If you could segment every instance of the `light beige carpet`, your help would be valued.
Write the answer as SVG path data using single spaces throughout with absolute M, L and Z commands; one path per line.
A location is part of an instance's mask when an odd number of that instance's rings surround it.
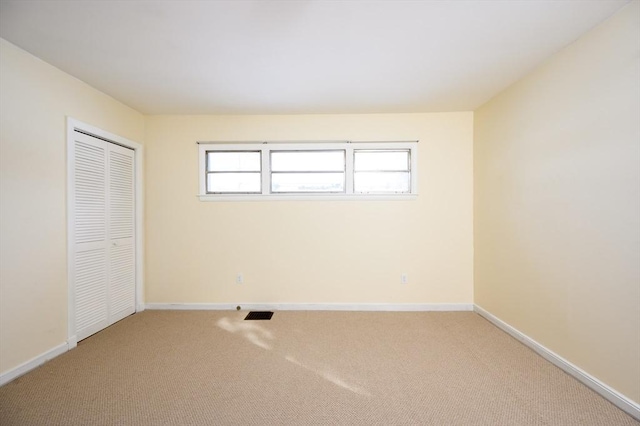
M 292 312 L 276 312 L 271 321 L 242 321 L 247 312 L 209 311 L 148 311 L 131 316 L 80 343 L 77 348 L 0 388 L 0 425 L 164 425 L 342 424 L 501 425 L 639 425 L 632 418 L 474 313 Z

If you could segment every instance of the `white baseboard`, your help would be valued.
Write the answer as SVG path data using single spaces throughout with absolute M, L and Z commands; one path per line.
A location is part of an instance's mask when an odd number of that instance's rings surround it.
M 18 377 L 23 375 L 50 360 L 68 351 L 69 347 L 69 343 L 62 343 L 22 364 L 1 374 L 0 375 L 0 386 L 1 386 L 13 380 Z
M 77 347 L 77 335 L 73 335 L 67 340 L 68 350 L 69 350 L 73 349 Z
M 147 303 L 145 309 L 154 310 L 236 310 L 237 306 L 240 306 L 242 310 L 289 310 L 325 311 L 473 311 L 473 304 L 393 304 L 375 303 L 353 304 L 332 303 L 328 304 L 304 303 L 241 303 L 237 304 L 199 303 Z
M 605 384 L 578 367 L 521 332 L 493 315 L 479 306 L 474 304 L 474 311 L 522 343 L 529 347 L 544 358 L 578 380 L 613 404 L 633 417 L 640 420 L 640 405 L 631 400 Z

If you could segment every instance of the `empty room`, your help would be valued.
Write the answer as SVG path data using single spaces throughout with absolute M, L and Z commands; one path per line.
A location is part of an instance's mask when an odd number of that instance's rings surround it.
M 235 424 L 544 425 L 640 425 L 640 0 L 210 1 L 136 0 L 122 1 L 0 0 L 0 425 L 218 425 Z

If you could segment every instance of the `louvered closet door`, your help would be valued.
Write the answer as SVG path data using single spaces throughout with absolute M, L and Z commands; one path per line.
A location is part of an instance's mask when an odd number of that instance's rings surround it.
M 108 292 L 109 320 L 111 324 L 135 312 L 135 261 L 134 232 L 134 151 L 116 145 L 110 144 L 108 159 L 109 182 L 108 187 L 108 207 L 109 267 L 109 283 Z
M 134 151 L 76 132 L 74 136 L 75 144 L 73 189 L 74 201 L 74 235 L 75 245 L 72 275 L 74 292 L 75 326 L 77 340 L 83 339 L 134 312 L 135 306 L 134 184 Z

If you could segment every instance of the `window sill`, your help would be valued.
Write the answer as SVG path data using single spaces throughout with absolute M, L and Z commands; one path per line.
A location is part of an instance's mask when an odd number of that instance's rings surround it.
M 198 195 L 199 201 L 213 201 L 215 202 L 222 201 L 226 202 L 231 201 L 404 201 L 417 199 L 418 194 L 329 194 L 257 194 L 253 195 L 249 194 L 239 194 L 217 195 L 207 194 L 205 195 Z

